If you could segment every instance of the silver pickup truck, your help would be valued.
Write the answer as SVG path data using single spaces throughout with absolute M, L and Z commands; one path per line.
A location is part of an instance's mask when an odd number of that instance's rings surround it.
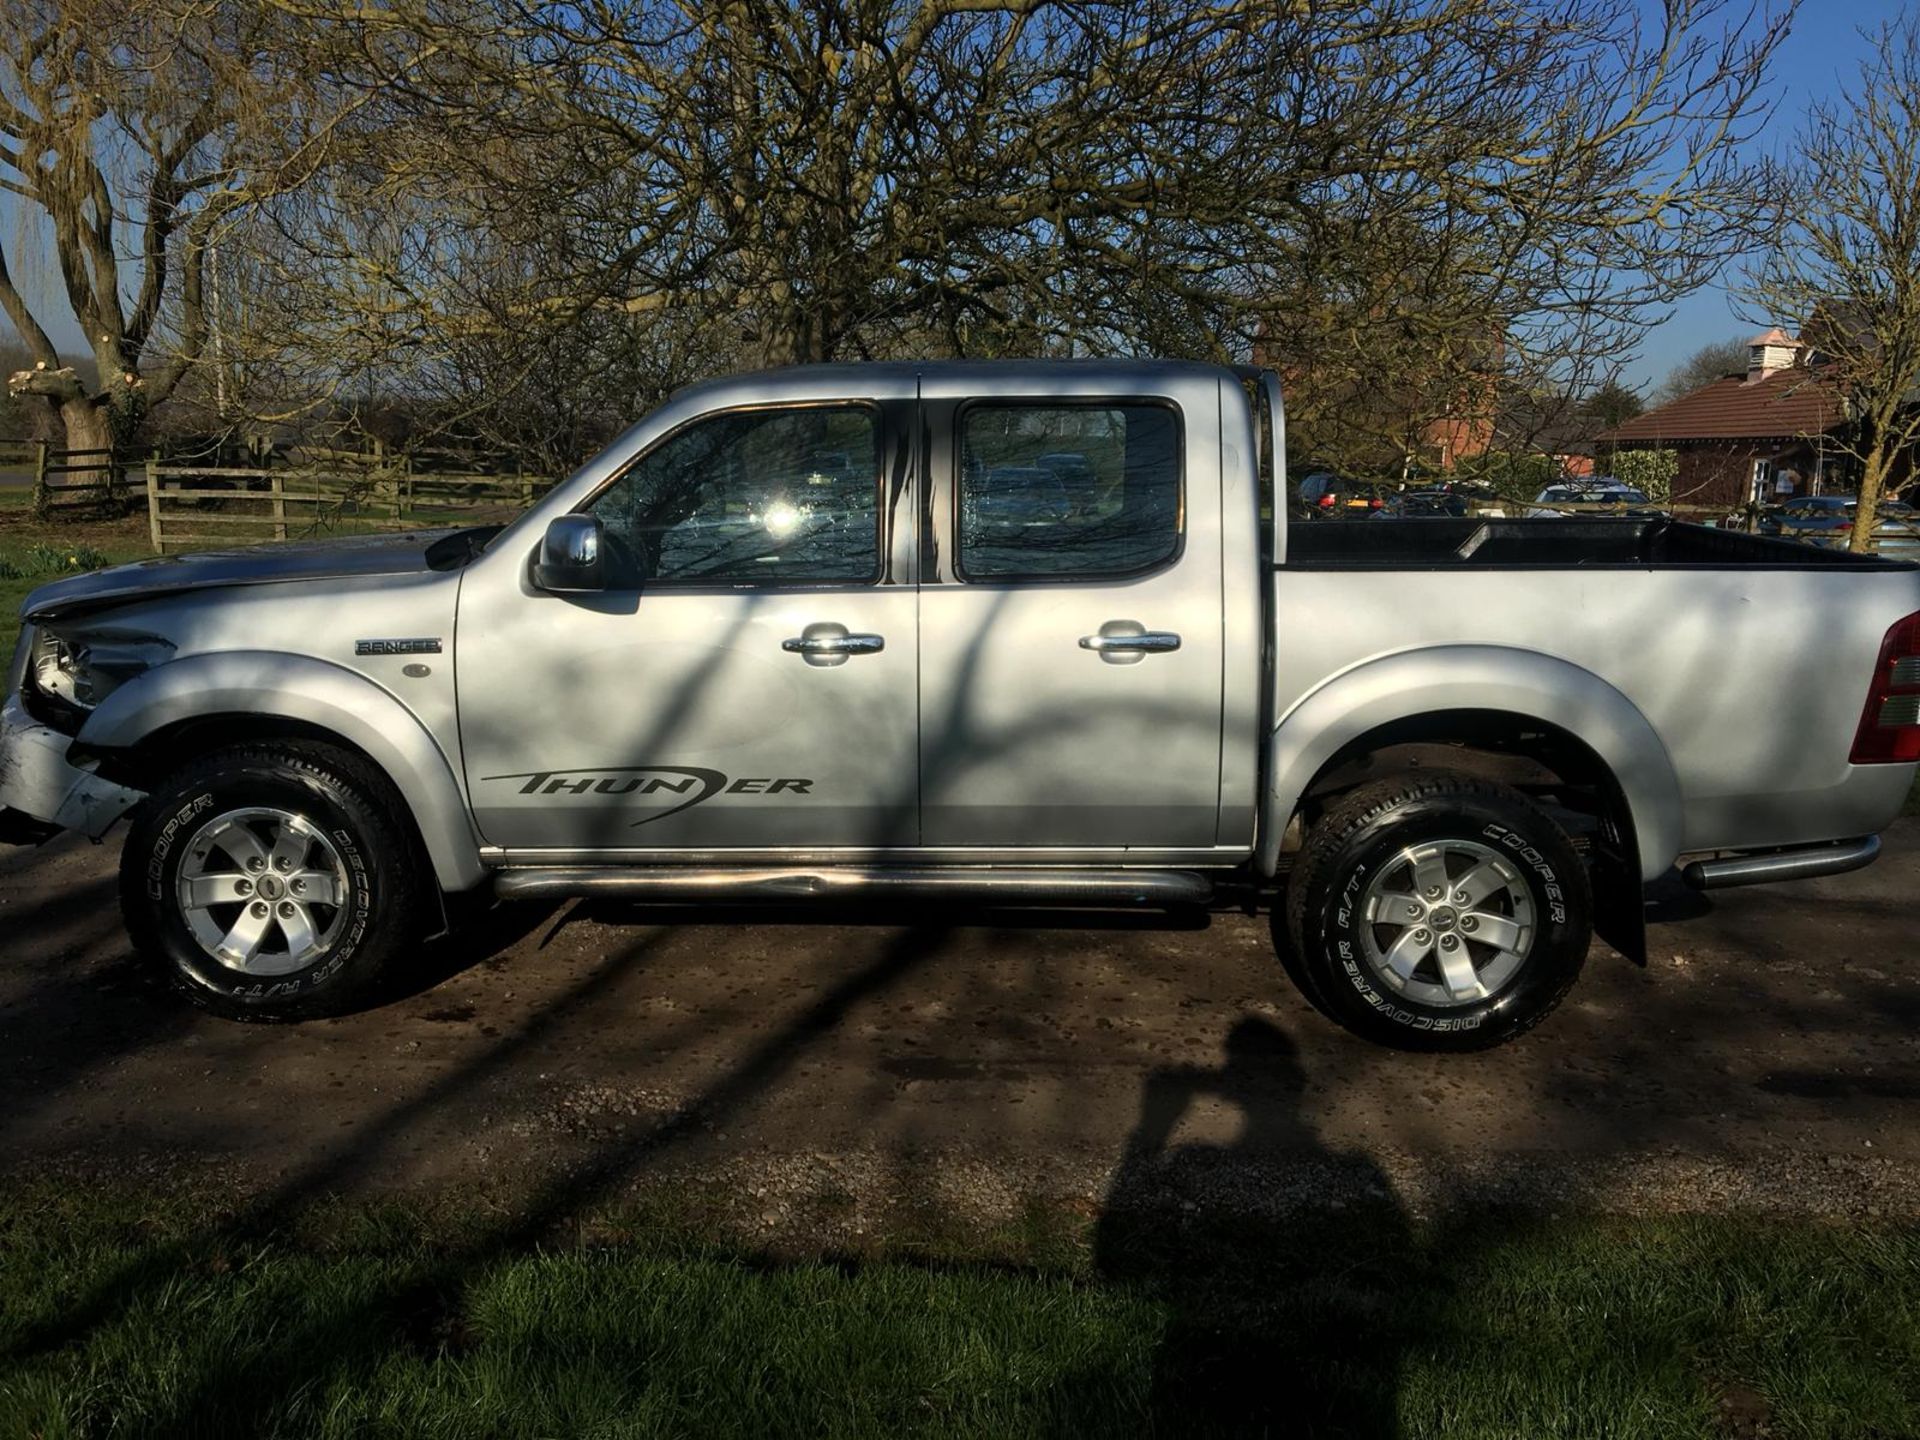
M 686 390 L 505 529 L 352 539 L 154 560 L 53 583 L 28 598 L 0 736 L 0 829 L 21 843 L 71 829 L 97 838 L 125 814 L 121 899 L 134 944 L 200 1005 L 236 1018 L 303 1018 L 346 1005 L 445 921 L 444 895 L 489 887 L 499 898 L 605 895 L 672 903 L 894 899 L 1047 906 L 1271 909 L 1280 960 L 1322 1012 L 1365 1036 L 1400 1046 L 1470 1050 L 1516 1035 L 1546 1016 L 1575 979 L 1595 931 L 1632 957 L 1642 953 L 1642 887 L 1689 854 L 1686 878 L 1703 887 L 1831 873 L 1866 864 L 1911 787 L 1920 755 L 1920 568 L 1654 519 L 1288 521 L 1281 396 L 1273 374 L 1175 362 L 822 366 L 732 378 Z

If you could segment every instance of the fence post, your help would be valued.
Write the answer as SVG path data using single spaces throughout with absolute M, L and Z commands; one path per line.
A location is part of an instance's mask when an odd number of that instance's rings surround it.
M 160 509 L 160 491 L 158 471 L 158 453 L 156 450 L 146 461 L 146 484 L 151 541 L 156 554 L 164 554 L 162 523 Z
M 269 476 L 272 496 L 272 511 L 274 523 L 274 538 L 278 541 L 284 541 L 288 538 L 286 520 L 284 478 L 283 472 L 271 471 Z
M 47 474 L 48 464 L 49 442 L 43 439 L 36 442 L 35 477 L 32 502 L 36 518 L 45 520 L 50 506 Z

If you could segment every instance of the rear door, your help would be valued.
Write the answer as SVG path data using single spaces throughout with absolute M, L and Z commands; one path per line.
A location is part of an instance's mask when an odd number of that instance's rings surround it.
M 929 480 L 919 606 L 921 835 L 926 847 L 1098 854 L 1202 851 L 1217 843 L 1221 773 L 1223 655 L 1219 393 L 1213 378 L 1176 376 L 1149 393 L 1076 384 L 981 390 L 979 370 L 926 376 L 922 393 Z

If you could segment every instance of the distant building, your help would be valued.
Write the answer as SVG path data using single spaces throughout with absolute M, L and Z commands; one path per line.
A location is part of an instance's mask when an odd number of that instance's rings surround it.
M 1677 504 L 1732 507 L 1756 500 L 1771 502 L 1797 495 L 1848 492 L 1857 487 L 1855 468 L 1834 446 L 1834 436 L 1846 422 L 1842 399 L 1819 375 L 1818 363 L 1809 364 L 1808 346 L 1776 327 L 1749 340 L 1747 372 L 1723 377 L 1600 434 L 1599 443 L 1620 450 L 1672 449 L 1678 453 L 1679 469 L 1672 491 Z

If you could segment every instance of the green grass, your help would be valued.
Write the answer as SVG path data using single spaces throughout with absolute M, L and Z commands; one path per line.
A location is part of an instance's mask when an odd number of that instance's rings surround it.
M 1727 1219 L 1476 1219 L 1415 1227 L 1388 1210 L 1207 1231 L 1166 1216 L 1075 1236 L 1058 1216 L 1027 1240 L 1002 1236 L 839 1259 L 782 1261 L 701 1238 L 672 1210 L 604 1217 L 581 1239 L 504 1242 L 488 1218 L 335 1205 L 302 1214 L 276 1209 L 276 1230 L 202 1218 L 191 1202 L 47 1187 L 14 1195 L 0 1215 L 0 1434 L 58 1436 L 112 1434 L 435 1436 L 1340 1434 L 1426 1436 L 1719 1436 L 1721 1397 L 1741 1393 L 1779 1438 L 1920 1434 L 1920 1233 Z
M 29 592 L 59 577 L 146 556 L 150 551 L 113 533 L 101 534 L 94 528 L 15 525 L 0 531 L 0 676 L 6 672 L 17 640 L 19 608 Z

